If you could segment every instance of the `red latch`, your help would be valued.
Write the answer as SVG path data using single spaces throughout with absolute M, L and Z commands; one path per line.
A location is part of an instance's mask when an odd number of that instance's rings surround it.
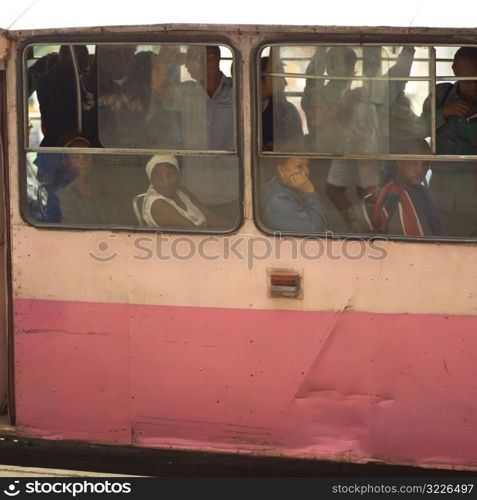
M 274 273 L 270 275 L 271 285 L 274 286 L 297 286 L 299 283 L 299 274 L 284 274 Z
M 287 272 L 285 271 L 281 272 L 277 270 L 269 272 L 269 295 L 272 297 L 299 298 L 301 294 L 301 275 L 297 272 Z

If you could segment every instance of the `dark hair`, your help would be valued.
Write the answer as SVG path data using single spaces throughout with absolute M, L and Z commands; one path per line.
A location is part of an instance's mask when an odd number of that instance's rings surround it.
M 261 77 L 262 83 L 266 77 L 263 73 L 266 72 L 269 58 L 268 56 L 264 56 L 266 57 L 262 57 L 260 61 Z
M 262 73 L 266 72 L 269 59 L 269 56 L 265 56 L 260 59 L 261 78 L 263 80 L 267 77 Z
M 72 45 L 70 46 L 64 45 L 60 47 L 60 48 L 58 61 L 61 67 L 73 67 L 70 47 L 72 47 L 76 57 L 80 71 L 84 71 L 88 67 L 89 63 L 89 55 L 87 47 L 84 45 Z
M 454 62 L 455 62 L 459 59 L 464 59 L 477 63 L 477 47 L 462 47 L 457 50 L 457 51 L 454 56 Z
M 268 56 L 264 56 L 266 57 L 262 57 L 260 61 L 260 68 L 262 72 L 266 71 L 267 66 L 269 58 Z

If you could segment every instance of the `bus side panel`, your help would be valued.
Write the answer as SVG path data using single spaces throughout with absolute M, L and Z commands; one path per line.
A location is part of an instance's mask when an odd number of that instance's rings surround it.
M 17 298 L 14 303 L 16 402 L 18 428 L 24 435 L 61 439 L 87 440 L 123 444 L 131 444 L 129 391 L 128 308 L 105 304 L 97 306 L 90 303 L 27 300 Z
M 362 312 L 316 312 L 90 303 L 16 299 L 16 331 L 17 401 L 19 422 L 26 434 L 88 439 L 92 441 L 125 442 L 131 428 L 133 442 L 140 445 L 214 451 L 249 452 L 300 457 L 360 461 L 378 459 L 395 463 L 440 466 L 477 467 L 477 399 L 477 342 L 475 317 L 422 314 L 377 314 Z

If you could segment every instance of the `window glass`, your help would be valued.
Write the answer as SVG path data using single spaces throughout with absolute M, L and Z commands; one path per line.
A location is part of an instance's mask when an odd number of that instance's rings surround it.
M 435 122 L 436 154 L 444 155 L 477 155 L 477 47 L 436 47 L 436 73 L 437 83 L 435 91 Z M 429 184 L 441 216 L 446 234 L 453 236 L 477 236 L 477 164 L 475 160 L 469 159 L 465 161 L 433 162 Z M 423 111 L 429 113 L 428 106 Z
M 152 44 L 146 45 L 128 44 L 77 45 L 37 45 L 25 51 L 28 122 L 26 165 L 26 181 L 27 217 L 34 222 L 79 226 L 126 226 L 180 230 L 230 230 L 237 226 L 240 214 L 239 189 L 239 161 L 236 153 L 235 92 L 232 51 L 227 47 L 215 45 Z M 87 152 L 91 149 L 129 149 L 128 154 Z M 44 147 L 75 148 L 71 153 L 40 151 Z
M 26 48 L 26 61 L 28 109 L 28 131 L 26 144 L 30 147 L 47 146 L 57 146 L 62 136 L 72 130 L 82 130 L 90 136 L 95 128 L 94 123 L 94 102 L 91 98 L 93 91 L 88 75 L 95 55 L 85 45 L 71 46 L 42 45 Z M 76 80 L 73 59 L 76 64 L 78 77 Z M 77 99 L 77 84 L 82 99 Z
M 26 154 L 28 217 L 34 221 L 62 225 L 103 227 L 128 226 L 158 229 L 193 230 L 232 230 L 238 223 L 240 208 L 237 196 L 238 174 L 238 162 L 235 157 L 223 156 L 206 157 L 202 156 L 142 155 L 113 155 L 78 153 L 67 154 L 39 152 Z M 82 147 L 78 139 L 72 147 Z
M 438 81 L 436 88 L 436 150 L 437 154 L 456 155 L 477 155 L 477 116 L 473 116 L 477 111 L 477 47 L 437 47 L 436 52 L 436 74 Z M 456 77 L 468 78 L 466 80 L 456 81 Z M 475 80 L 468 80 L 475 76 Z
M 261 152 L 258 163 L 260 221 L 267 230 L 307 234 L 322 233 L 326 231 L 349 234 L 477 238 L 477 164 L 471 155 L 477 155 L 477 80 L 477 47 L 352 46 L 329 45 L 325 46 L 282 46 L 264 47 L 259 56 L 260 75 L 257 84 L 260 90 L 261 128 Z M 448 155 L 446 161 L 439 155 Z
M 473 164 L 456 164 L 452 166 L 420 159 L 408 160 L 331 160 L 292 156 L 290 157 L 262 158 L 260 162 L 260 182 L 261 220 L 267 228 L 274 232 L 291 232 L 311 234 L 320 232 L 420 236 L 440 237 L 444 236 L 477 237 L 475 185 L 477 170 Z M 417 141 L 412 144 L 424 151 L 427 144 Z M 448 197 L 449 193 L 457 190 L 462 194 L 458 197 Z M 472 182 L 463 183 L 462 178 Z
M 80 130 L 95 146 L 111 148 L 182 150 L 208 150 L 235 151 L 234 86 L 231 75 L 232 55 L 229 48 L 215 45 L 113 45 L 92 45 L 35 46 L 27 50 L 29 146 L 58 146 L 61 136 L 72 130 Z M 77 79 L 74 69 L 75 64 L 78 70 Z
M 429 94 L 429 48 L 364 46 L 364 47 L 341 46 L 304 47 L 300 46 L 269 48 L 263 51 L 260 60 L 262 74 L 260 83 L 262 103 L 262 146 L 264 151 L 284 151 L 294 142 L 301 142 L 303 151 L 325 154 L 380 154 L 399 151 L 399 143 L 408 138 L 430 136 L 430 119 L 420 119 L 423 102 Z M 424 81 L 407 79 L 423 77 Z

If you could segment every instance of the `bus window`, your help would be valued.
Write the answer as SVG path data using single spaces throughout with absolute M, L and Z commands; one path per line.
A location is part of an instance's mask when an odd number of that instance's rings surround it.
M 435 147 L 437 155 L 477 155 L 477 47 L 436 47 L 436 78 L 437 82 L 435 96 Z M 448 234 L 452 236 L 477 236 L 476 214 L 477 210 L 477 161 L 469 159 L 469 161 L 444 161 L 433 163 L 429 183 Z M 431 114 L 432 101 L 430 99 L 424 109 L 424 113 Z M 460 76 L 464 80 L 457 80 Z
M 321 154 L 372 154 L 396 152 L 396 145 L 410 136 L 430 136 L 430 124 L 417 121 L 425 99 L 429 94 L 429 49 L 409 47 L 353 46 L 289 46 L 274 47 L 261 53 L 260 64 L 262 73 L 260 85 L 262 104 L 262 151 L 283 151 L 283 142 L 289 143 L 295 139 L 304 139 L 306 151 Z
M 233 57 L 229 47 L 214 45 L 159 45 L 117 44 L 77 45 L 33 46 L 26 49 L 26 71 L 28 94 L 28 128 L 32 130 L 26 135 L 27 157 L 27 214 L 32 221 L 69 225 L 103 226 L 139 226 L 152 229 L 229 231 L 237 226 L 240 216 L 239 189 L 239 166 L 236 143 L 235 83 L 232 77 Z M 172 165 L 167 186 L 158 184 L 161 174 Z M 154 157 L 159 165 L 152 170 L 145 168 Z M 62 148 L 62 152 L 40 151 L 43 147 Z M 168 166 L 159 166 L 161 157 Z M 76 148 L 70 154 L 64 148 Z
M 76 85 L 74 63 L 77 64 L 78 81 L 83 81 L 81 92 L 84 100 L 81 107 L 86 108 L 86 97 L 91 93 L 89 88 L 90 82 L 86 80 L 85 76 L 88 72 L 94 57 L 86 45 L 67 46 L 51 45 L 30 46 L 26 52 L 26 72 L 28 95 L 28 126 L 29 132 L 26 136 L 26 145 L 33 147 L 42 146 L 46 147 L 57 146 L 62 135 L 67 132 L 78 128 Z M 92 119 L 92 110 L 90 105 L 88 110 L 84 109 L 81 118 L 85 120 L 84 128 L 90 128 Z
M 233 110 L 234 104 L 234 89 L 232 77 L 223 73 L 220 66 L 223 52 L 230 58 L 230 50 L 216 46 L 196 46 L 164 45 L 158 48 L 157 54 L 142 46 L 126 45 L 101 45 L 97 49 L 98 97 L 99 119 L 99 140 L 104 147 L 202 150 L 235 151 Z
M 417 237 L 477 237 L 477 184 L 475 156 L 477 152 L 477 120 L 472 116 L 477 110 L 477 86 L 472 79 L 477 75 L 477 59 L 474 48 L 468 47 L 456 53 L 457 48 L 365 45 L 361 46 L 275 46 L 263 47 L 257 62 L 260 72 L 257 82 L 260 97 L 259 170 L 258 174 L 259 218 L 266 230 L 306 234 L 330 231 L 335 233 Z M 291 169 L 292 157 L 301 157 L 302 171 Z M 443 162 L 442 155 L 461 155 Z M 460 85 L 454 81 L 462 77 Z

